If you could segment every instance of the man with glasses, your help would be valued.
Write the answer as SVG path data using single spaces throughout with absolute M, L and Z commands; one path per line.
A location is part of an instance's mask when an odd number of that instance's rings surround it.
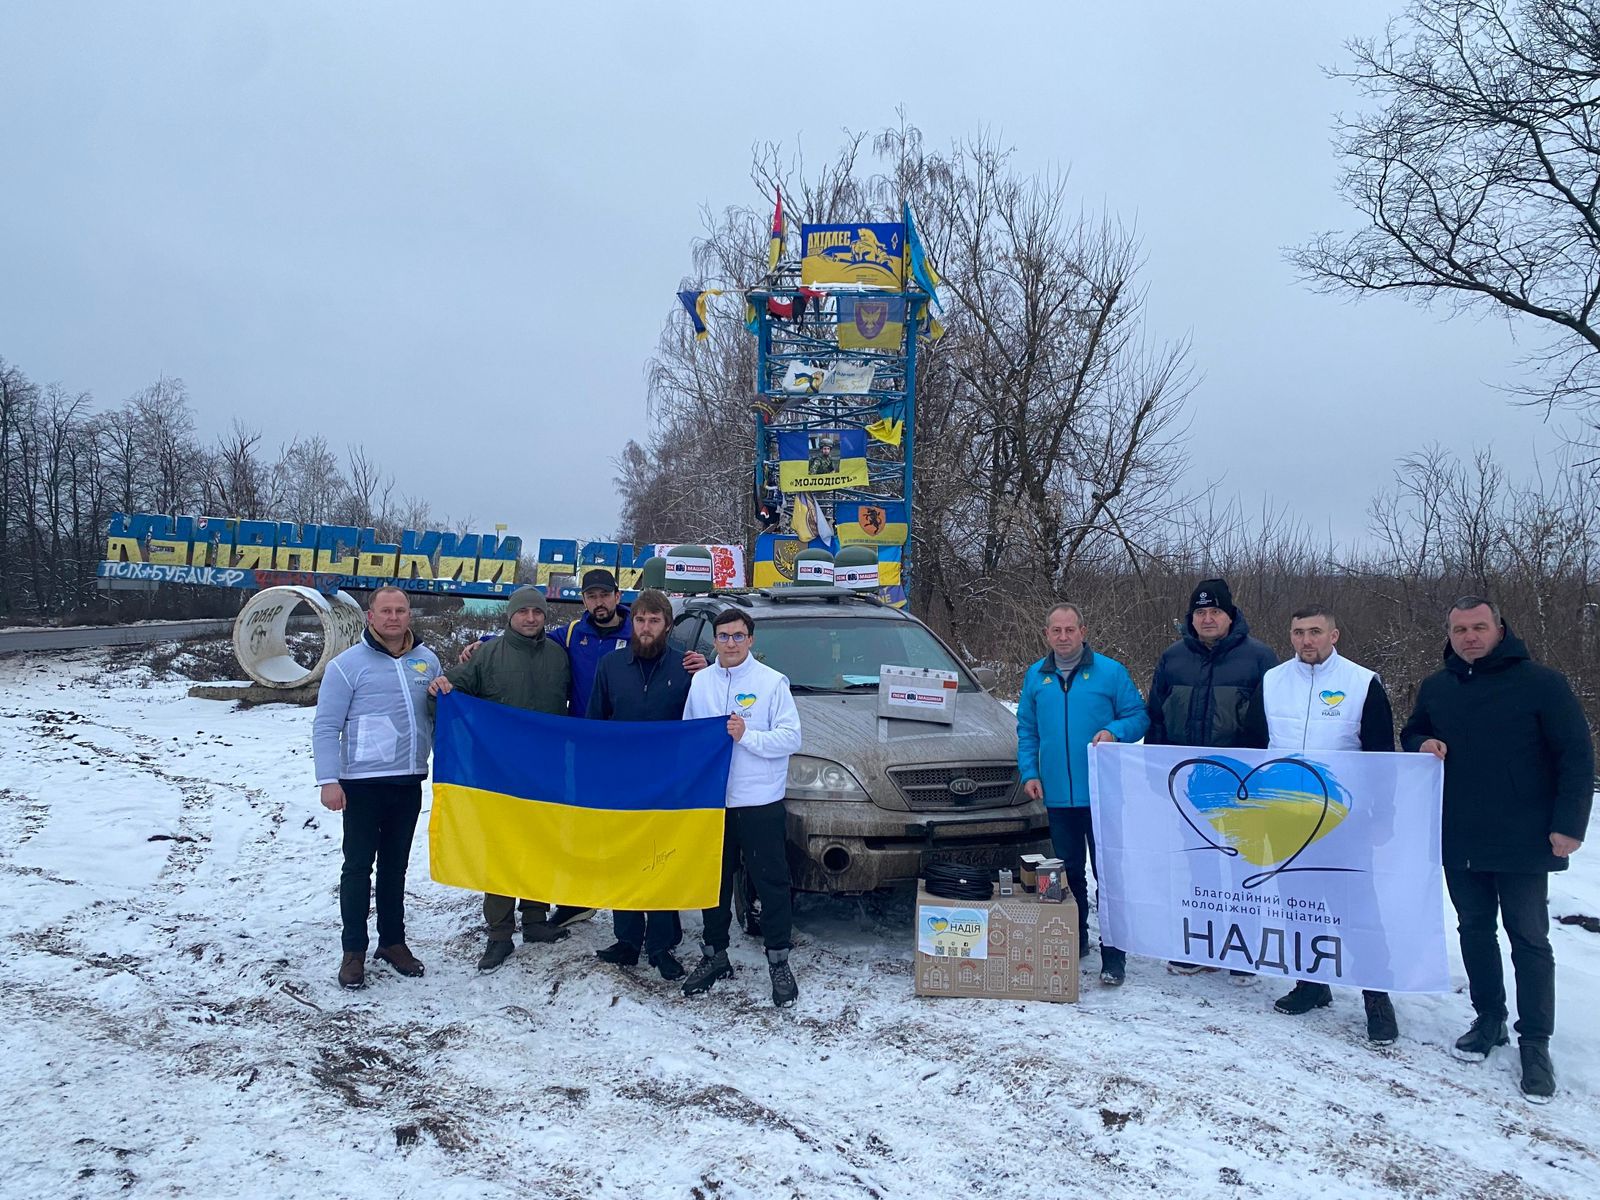
M 790 756 L 801 749 L 801 725 L 787 677 L 756 660 L 754 618 L 745 610 L 731 606 L 713 619 L 717 664 L 694 675 L 683 719 L 726 717 L 728 734 L 735 742 L 728 776 L 719 901 L 715 908 L 703 910 L 703 958 L 682 985 L 685 996 L 701 993 L 734 972 L 727 954 L 735 867 L 741 856 L 762 904 L 762 927 L 774 1004 L 782 1008 L 794 1003 L 799 992 L 789 964 L 792 918 L 784 800 Z
M 1506 1000 L 1496 915 L 1505 922 L 1514 969 L 1523 1094 L 1534 1103 L 1548 1103 L 1555 1093 L 1555 1078 L 1548 1047 L 1555 1019 L 1555 971 L 1548 927 L 1548 873 L 1565 869 L 1584 838 L 1590 816 L 1594 779 L 1593 749 L 1585 716 L 1564 675 L 1533 662 L 1524 643 L 1511 632 L 1494 603 L 1480 596 L 1464 596 L 1448 610 L 1444 667 L 1422 682 L 1412 714 L 1400 733 L 1403 750 L 1435 754 L 1444 764 L 1441 850 L 1447 888 L 1457 913 L 1461 951 L 1476 1019 L 1454 1046 L 1457 1057 L 1480 1062 L 1508 1041 Z

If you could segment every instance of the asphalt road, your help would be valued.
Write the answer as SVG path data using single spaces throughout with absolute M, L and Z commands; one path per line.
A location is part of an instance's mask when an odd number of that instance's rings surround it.
M 127 626 L 77 627 L 60 629 L 42 628 L 0 633 L 0 654 L 23 651 L 56 650 L 103 646 L 142 644 L 229 633 L 235 621 L 229 618 L 159 622 Z

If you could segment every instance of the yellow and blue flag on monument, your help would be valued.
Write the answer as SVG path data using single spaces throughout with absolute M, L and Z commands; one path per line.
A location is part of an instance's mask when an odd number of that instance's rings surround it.
M 795 563 L 800 551 L 807 548 L 826 550 L 831 553 L 837 550 L 837 545 L 831 540 L 814 539 L 809 542 L 792 535 L 765 533 L 757 537 L 752 563 L 752 586 L 758 588 L 783 586 L 795 583 Z
M 801 224 L 802 255 L 800 283 L 806 286 L 825 284 L 855 284 L 899 292 L 904 278 L 904 225 L 888 223 L 851 223 L 847 224 Z
M 929 323 L 929 336 L 936 339 L 942 336 L 944 330 L 941 322 L 944 312 L 943 298 L 939 290 L 941 278 L 928 257 L 914 222 L 914 217 L 908 201 L 902 204 L 910 274 L 913 282 L 929 296 L 926 306 Z
M 779 485 L 784 493 L 814 492 L 867 486 L 866 434 L 860 429 L 814 429 L 778 433 Z
M 907 508 L 905 502 L 858 503 L 841 501 L 835 504 L 835 532 L 840 545 L 865 544 L 884 546 L 899 546 L 906 542 L 908 534 Z
M 592 721 L 553 716 L 491 703 L 455 691 L 439 697 L 435 730 L 433 799 L 429 830 L 431 875 L 436 882 L 481 892 L 536 898 L 554 903 L 638 911 L 715 907 L 719 895 L 726 784 L 732 747 L 724 719 L 651 722 Z
M 903 581 L 902 565 L 903 557 L 903 546 L 880 546 L 878 550 L 879 564 L 879 599 L 886 605 L 899 608 L 906 607 L 907 596 Z
M 837 314 L 837 338 L 840 349 L 865 349 L 899 351 L 903 340 L 905 328 L 905 299 L 899 296 L 887 297 L 840 295 L 836 298 Z
M 709 297 L 723 294 L 721 289 L 708 289 L 699 291 L 679 291 L 677 295 L 681 303 L 690 316 L 696 340 L 703 340 L 708 337 L 707 314 L 707 304 Z

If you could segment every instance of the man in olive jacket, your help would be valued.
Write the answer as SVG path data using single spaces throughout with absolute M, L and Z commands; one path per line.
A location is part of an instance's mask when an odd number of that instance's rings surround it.
M 1507 628 L 1496 606 L 1480 596 L 1458 598 L 1448 613 L 1444 668 L 1422 681 L 1413 712 L 1401 732 L 1402 749 L 1433 754 L 1444 762 L 1441 856 L 1448 890 L 1457 912 L 1460 943 L 1476 1020 L 1454 1046 L 1459 1057 L 1480 1061 L 1507 1041 L 1507 1008 L 1496 917 L 1502 917 L 1510 942 L 1515 979 L 1523 1093 L 1533 1102 L 1546 1102 L 1554 1095 L 1554 1074 L 1548 1050 L 1555 1014 L 1554 956 L 1548 933 L 1548 872 L 1567 869 L 1567 858 L 1581 846 L 1589 822 L 1594 782 L 1593 749 L 1585 716 L 1564 675 L 1531 661 L 1526 645 Z
M 571 673 L 565 648 L 545 635 L 546 603 L 539 589 L 526 585 L 513 592 L 507 603 L 507 632 L 482 646 L 470 659 L 451 668 L 428 688 L 432 697 L 458 688 L 468 695 L 513 707 L 555 715 L 567 715 Z M 546 904 L 486 893 L 483 906 L 489 941 L 477 967 L 485 972 L 498 967 L 512 954 L 516 912 L 520 907 L 525 941 L 552 941 L 567 935 L 560 924 L 546 924 Z

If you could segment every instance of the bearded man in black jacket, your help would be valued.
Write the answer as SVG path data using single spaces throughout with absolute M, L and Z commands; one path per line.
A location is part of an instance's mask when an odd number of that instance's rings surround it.
M 1548 872 L 1562 870 L 1585 836 L 1591 810 L 1594 778 L 1593 748 L 1584 714 L 1563 674 L 1533 662 L 1525 646 L 1506 626 L 1496 605 L 1480 596 L 1458 598 L 1448 613 L 1444 668 L 1424 680 L 1400 738 L 1404 750 L 1431 753 L 1444 762 L 1442 858 L 1448 890 L 1458 915 L 1460 943 L 1476 1020 L 1454 1046 L 1459 1057 L 1480 1061 L 1508 1040 L 1506 999 L 1497 928 L 1497 909 L 1509 937 L 1515 978 L 1523 1092 L 1533 1103 L 1546 1103 L 1554 1094 L 1554 1074 L 1548 1048 L 1555 1017 L 1554 959 L 1548 932 Z

